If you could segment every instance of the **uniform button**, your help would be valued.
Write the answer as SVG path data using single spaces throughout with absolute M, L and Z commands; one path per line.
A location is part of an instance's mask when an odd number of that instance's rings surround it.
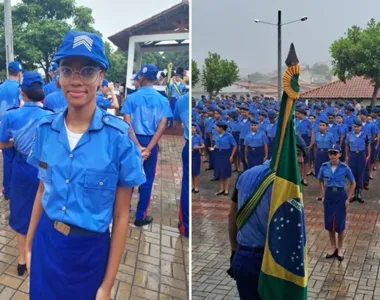
M 102 186 L 103 186 L 103 182 L 99 182 L 99 185 Z
M 108 121 L 109 121 L 109 118 L 107 117 L 103 120 Z
M 68 184 L 69 183 L 69 179 L 67 179 L 64 181 Z
M 71 154 L 70 152 L 69 157 L 72 158 L 73 156 L 72 152 Z
M 65 211 L 66 209 L 66 207 L 64 206 L 62 206 L 62 210 Z

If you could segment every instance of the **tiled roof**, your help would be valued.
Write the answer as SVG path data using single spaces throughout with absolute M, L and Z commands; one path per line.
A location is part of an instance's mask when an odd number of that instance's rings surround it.
M 301 94 L 301 98 L 316 99 L 371 99 L 372 97 L 374 87 L 370 80 L 366 79 L 363 77 L 354 77 L 351 79 L 346 81 L 346 83 L 340 81 L 336 81 Z M 380 93 L 378 93 L 377 98 L 380 98 Z

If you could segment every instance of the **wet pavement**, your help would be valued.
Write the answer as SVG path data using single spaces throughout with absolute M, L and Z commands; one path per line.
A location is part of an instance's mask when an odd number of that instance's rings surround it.
M 181 153 L 184 142 L 180 136 L 164 135 L 160 142 L 160 150 L 159 161 L 156 171 L 156 178 L 149 213 L 154 219 L 153 224 L 142 228 L 137 228 L 130 224 L 126 246 L 115 284 L 112 291 L 112 299 L 122 300 L 129 299 L 169 300 L 176 299 L 188 300 L 188 269 L 189 263 L 188 258 L 189 240 L 180 236 L 177 229 L 178 219 L 178 207 L 180 194 L 182 170 L 181 161 Z M 19 277 L 16 272 L 18 251 L 15 234 L 8 225 L 9 212 L 8 203 L 1 195 L 0 200 L 0 300 L 28 300 L 29 276 Z M 137 193 L 135 192 L 132 203 L 131 223 L 134 221 L 134 213 L 137 203 Z M 2 161 L 0 171 L 2 175 Z
M 365 200 L 364 205 L 357 202 L 352 203 L 348 212 L 344 249 L 344 259 L 341 263 L 336 259 L 325 259 L 326 251 L 329 251 L 329 242 L 328 233 L 324 230 L 323 210 L 322 203 L 317 201 L 318 191 L 317 181 L 309 176 L 309 186 L 304 188 L 306 224 L 307 228 L 309 277 L 308 299 L 312 300 L 341 299 L 380 299 L 380 278 L 378 274 L 380 265 L 380 169 L 370 185 L 370 190 L 362 193 Z M 211 182 L 212 171 L 204 171 L 205 167 L 204 163 L 202 167 L 200 194 L 193 194 L 192 210 L 192 295 L 194 300 L 205 299 L 239 299 L 235 283 L 225 272 L 229 268 L 230 248 L 228 234 L 228 214 L 230 202 L 230 197 L 213 195 L 218 191 L 219 182 Z M 230 189 L 231 196 L 237 175 L 234 173 Z

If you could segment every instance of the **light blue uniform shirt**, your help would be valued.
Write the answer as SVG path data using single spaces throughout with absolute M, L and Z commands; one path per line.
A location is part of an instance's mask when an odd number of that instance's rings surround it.
M 244 139 L 249 132 L 251 131 L 250 126 L 251 123 L 249 118 L 245 120 L 241 120 L 240 124 L 241 126 L 240 134 L 239 138 L 242 139 Z
M 317 132 L 315 136 L 315 139 L 314 144 L 316 144 L 318 149 L 330 149 L 336 142 L 335 138 L 331 133 L 327 132 L 324 134 L 323 135 L 319 132 Z
M 177 86 L 180 93 L 180 94 L 178 93 L 176 87 L 175 89 L 174 84 L 170 85 L 169 88 L 169 93 L 170 97 L 172 97 L 178 99 L 181 97 L 185 88 L 185 85 L 181 83 L 176 83 Z
M 225 131 L 222 135 L 218 134 L 217 135 L 215 138 L 215 148 L 220 149 L 229 149 L 234 147 L 235 145 L 236 147 L 236 142 L 232 135 L 230 133 L 226 132 Z
M 238 231 L 237 238 L 238 244 L 245 246 L 256 248 L 263 248 L 265 244 L 271 197 L 273 185 L 272 183 L 265 193 L 251 216 L 242 228 Z M 238 211 L 249 198 L 257 186 L 257 185 L 261 184 L 262 179 L 270 170 L 269 168 L 271 160 L 267 160 L 264 164 L 249 169 L 242 173 L 239 177 L 236 184 L 236 188 L 238 191 Z
M 268 143 L 268 139 L 264 132 L 260 131 L 258 131 L 255 133 L 251 132 L 246 135 L 244 144 L 249 147 L 259 147 L 263 146 Z
M 202 138 L 199 134 L 195 133 L 192 137 L 191 141 L 192 143 L 192 149 L 196 146 L 200 146 L 204 144 L 204 140 Z
M 56 85 L 56 77 L 54 77 L 52 81 L 44 85 L 43 88 L 45 95 L 46 96 L 54 92 L 58 89 Z
M 173 115 L 167 98 L 166 98 L 159 93 L 152 87 L 140 87 L 138 91 L 128 96 L 121 110 L 122 115 L 123 114 L 131 116 L 131 124 L 134 130 L 137 135 L 153 136 L 157 130 L 159 123 L 162 118 L 171 118 Z
M 327 132 L 331 133 L 334 137 L 335 141 L 338 142 L 340 137 L 339 132 L 339 126 L 335 123 L 331 124 L 328 124 L 327 127 Z
M 179 121 L 181 121 L 184 125 L 184 138 L 189 141 L 189 133 L 190 135 L 189 128 L 189 93 L 186 93 L 186 94 L 179 98 L 176 102 L 174 112 L 174 120 Z M 200 132 L 200 128 L 198 127 L 198 128 Z
M 62 111 L 66 109 L 67 105 L 67 101 L 63 94 L 62 90 L 60 89 L 58 89 L 58 90 L 46 96 L 44 103 L 44 107 L 48 109 L 52 110 L 57 113 Z
M 309 138 L 311 135 L 312 125 L 308 119 L 304 118 L 303 120 L 297 119 L 295 120 L 296 128 L 296 133 L 300 135 L 308 135 Z
M 89 127 L 73 150 L 70 149 L 64 120 L 67 110 L 58 114 L 49 115 L 41 120 L 37 128 L 34 145 L 28 159 L 28 163 L 39 169 L 39 178 L 43 181 L 45 189 L 42 198 L 42 206 L 51 220 L 63 222 L 97 232 L 105 232 L 111 223 L 117 186 L 132 187 L 143 184 L 146 180 L 142 165 L 142 158 L 139 150 L 129 136 L 130 126 L 125 122 L 109 114 L 97 107 Z
M 0 126 L 0 141 L 5 143 L 9 141 L 12 137 L 14 140 L 14 148 L 23 155 L 28 155 L 31 150 L 38 123 L 40 119 L 49 114 L 53 114 L 51 112 L 43 109 L 37 103 L 33 102 L 26 102 L 23 107 L 18 109 L 10 110 L 5 114 L 2 122 Z
M 109 100 L 105 97 L 99 92 L 96 95 L 96 103 L 101 109 L 106 110 L 111 107 L 112 101 Z
M 15 80 L 11 79 L 7 79 L 4 83 L 0 85 L 0 122 L 3 118 L 3 117 L 8 109 L 21 106 L 20 105 L 20 99 L 19 82 Z
M 266 128 L 266 131 L 265 132 L 268 138 L 273 139 L 275 138 L 277 129 L 278 121 L 276 120 L 273 124 L 269 123 Z
M 335 187 L 344 188 L 345 186 L 346 178 L 349 182 L 353 182 L 356 180 L 355 179 L 351 170 L 348 166 L 342 163 L 338 159 L 338 164 L 334 172 L 333 173 L 331 167 L 331 163 L 330 161 L 322 164 L 322 165 L 319 171 L 318 178 L 319 180 L 323 180 L 325 185 L 328 187 Z
M 261 131 L 265 133 L 266 129 L 268 124 L 270 123 L 268 119 L 263 120 L 265 121 L 259 123 L 258 127 L 258 131 Z
M 359 136 L 356 136 L 354 132 L 352 130 L 348 135 L 346 139 L 346 143 L 349 147 L 349 151 L 365 151 L 366 149 L 367 144 L 370 142 L 370 137 L 363 132 L 360 132 Z
M 365 122 L 362 127 L 362 131 L 368 135 L 369 137 L 373 138 L 374 136 L 377 137 L 378 132 L 379 134 L 379 129 L 376 125 L 375 123 L 371 122 Z
M 345 139 L 349 131 L 348 126 L 346 124 L 342 123 L 341 125 L 337 124 L 338 127 L 339 139 L 342 135 L 344 139 Z
M 241 125 L 239 121 L 237 120 L 230 120 L 229 125 L 229 130 L 232 132 L 236 132 L 240 133 L 241 127 Z

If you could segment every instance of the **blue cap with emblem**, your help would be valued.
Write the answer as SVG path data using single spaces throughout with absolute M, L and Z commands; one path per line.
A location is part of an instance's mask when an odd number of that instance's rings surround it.
M 42 79 L 40 74 L 36 72 L 25 72 L 20 82 L 20 86 L 22 90 L 31 90 L 42 89 L 42 87 L 44 83 Z
M 16 61 L 13 61 L 8 64 L 8 71 L 12 73 L 22 72 L 24 71 L 22 66 L 20 62 Z
M 251 124 L 259 124 L 259 121 L 255 119 L 251 119 Z
M 53 62 L 52 62 L 49 68 L 49 72 L 53 72 L 57 71 L 58 67 L 57 63 Z
M 102 87 L 107 86 L 107 88 L 109 83 L 108 80 L 104 79 L 103 79 L 101 85 Z
M 338 144 L 334 144 L 329 150 L 328 148 L 328 152 L 337 152 L 341 153 L 342 152 L 341 148 Z
M 361 114 L 365 116 L 368 116 L 368 111 L 365 109 L 361 109 L 359 112 L 359 114 Z
M 74 57 L 80 57 L 88 59 L 94 62 L 101 68 L 107 71 L 109 67 L 109 63 L 105 54 L 104 44 L 102 40 L 99 35 L 93 33 L 85 32 L 68 31 L 65 36 L 62 43 L 58 49 L 53 59 L 54 62 L 59 63 L 63 59 Z
M 143 76 L 149 80 L 153 80 L 152 81 L 157 79 L 158 70 L 156 66 L 152 64 L 147 64 L 143 66 L 139 72 L 140 74 L 138 75 Z
M 362 123 L 360 119 L 358 118 L 357 118 L 353 121 L 353 125 L 356 125 L 361 127 L 362 125 Z

